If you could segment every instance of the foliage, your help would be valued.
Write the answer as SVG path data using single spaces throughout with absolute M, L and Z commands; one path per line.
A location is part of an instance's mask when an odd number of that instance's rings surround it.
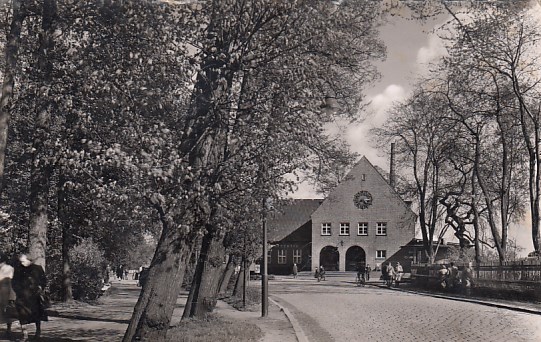
M 91 239 L 85 239 L 71 249 L 69 253 L 73 273 L 72 278 L 73 293 L 76 300 L 89 301 L 95 300 L 102 294 L 101 290 L 103 286 L 103 272 L 106 261 L 105 260 L 103 251 L 99 249 L 98 245 Z
M 406 174 L 410 175 L 416 184 L 421 229 L 425 246 L 430 245 L 437 224 L 443 229 L 452 228 L 462 247 L 474 244 L 477 258 L 480 258 L 480 243 L 495 247 L 501 263 L 507 256 L 509 223 L 520 220 L 525 212 L 527 189 L 530 194 L 530 206 L 533 217 L 532 232 L 534 246 L 539 233 L 537 212 L 539 211 L 538 190 L 539 180 L 537 158 L 532 158 L 531 147 L 540 145 L 536 137 L 536 119 L 539 114 L 539 81 L 536 71 L 539 67 L 538 51 L 541 31 L 539 24 L 532 16 L 527 6 L 489 2 L 459 9 L 447 2 L 441 2 L 442 8 L 452 18 L 437 32 L 448 50 L 417 84 L 414 93 L 394 110 L 385 128 L 379 132 L 383 136 L 399 140 L 399 156 L 407 167 Z M 483 242 L 480 234 L 485 224 L 490 230 L 490 239 Z M 424 226 L 429 227 L 426 235 Z

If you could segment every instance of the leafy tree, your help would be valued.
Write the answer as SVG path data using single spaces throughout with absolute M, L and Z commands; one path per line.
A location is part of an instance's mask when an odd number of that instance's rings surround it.
M 195 57 L 199 62 L 199 71 L 185 123 L 180 155 L 186 154 L 190 172 L 182 188 L 187 197 L 173 212 L 168 204 L 172 194 L 162 197 L 154 197 L 154 204 L 165 222 L 176 221 L 188 226 L 183 235 L 176 229 L 167 227 L 158 246 L 150 272 L 150 278 L 155 277 L 144 289 L 124 340 L 129 340 L 134 336 L 158 338 L 163 333 L 145 323 L 155 316 L 154 306 L 171 302 L 165 299 L 176 297 L 178 290 L 173 283 L 167 283 L 168 289 L 158 291 L 158 285 L 163 286 L 164 266 L 170 270 L 167 278 L 178 282 L 183 276 L 183 264 L 189 256 L 192 234 L 216 229 L 211 226 L 227 201 L 219 198 L 226 194 L 252 191 L 259 172 L 258 160 L 267 162 L 269 175 L 265 179 L 276 180 L 277 189 L 287 189 L 287 183 L 279 182 L 280 176 L 303 165 L 302 157 L 309 154 L 308 143 L 323 138 L 323 124 L 333 117 L 322 112 L 320 105 L 325 97 L 334 97 L 346 114 L 351 114 L 357 110 L 359 86 L 371 79 L 371 68 L 363 68 L 382 51 L 373 48 L 375 31 L 371 28 L 378 15 L 366 10 L 374 5 L 367 2 L 344 3 L 334 8 L 321 4 L 260 1 L 256 3 L 230 1 L 201 4 L 201 13 L 207 13 L 209 22 L 204 28 L 204 34 L 193 34 L 203 40 L 195 45 L 201 47 Z M 353 32 L 347 49 L 337 42 L 337 38 L 347 38 L 347 32 Z M 177 252 L 175 258 L 168 260 L 171 250 L 164 247 L 174 241 Z M 322 68 L 328 69 L 325 77 L 311 77 Z M 150 321 L 168 323 L 168 318 L 164 316 Z M 222 234 L 218 228 L 215 243 L 219 245 Z M 156 302 L 149 301 L 149 293 L 155 293 Z M 290 149 L 291 143 L 296 143 L 297 149 Z M 167 219 L 172 214 L 179 219 Z M 351 46 L 359 49 L 352 52 Z
M 539 65 L 538 47 L 541 33 L 539 22 L 531 15 L 529 6 L 501 5 L 488 11 L 476 10 L 468 16 L 471 20 L 466 20 L 447 7 L 448 12 L 453 16 L 453 29 L 456 30 L 458 39 L 450 51 L 456 51 L 455 59 L 464 61 L 460 65 L 469 65 L 468 70 L 476 71 L 477 76 L 484 72 L 485 79 L 492 80 L 491 88 L 502 99 L 506 101 L 502 109 L 508 112 L 504 115 L 498 115 L 496 119 L 502 133 L 500 137 L 506 158 L 513 158 L 514 145 L 519 147 L 526 152 L 529 178 L 528 183 L 532 224 L 532 239 L 535 251 L 539 251 L 540 199 L 540 166 L 539 153 L 540 143 L 539 79 L 536 75 Z M 510 200 L 504 198 L 501 204 L 501 221 L 506 219 Z M 511 163 L 503 173 L 502 186 L 508 188 L 504 183 L 509 182 L 513 167 Z M 501 255 L 505 253 L 505 232 L 504 232 Z M 518 136 L 522 136 L 522 142 L 513 141 Z M 498 22 L 497 29 L 490 29 Z M 505 226 L 505 220 L 501 224 Z

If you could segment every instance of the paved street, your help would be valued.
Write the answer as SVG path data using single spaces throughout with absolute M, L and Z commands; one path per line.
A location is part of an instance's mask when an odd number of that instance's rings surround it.
M 274 299 L 290 310 L 300 323 L 309 341 L 500 341 L 541 341 L 541 315 L 530 314 L 458 301 L 436 298 L 370 286 L 357 287 L 352 283 L 344 282 L 348 279 L 331 279 L 318 283 L 310 277 L 298 280 L 286 279 L 271 282 L 270 289 Z

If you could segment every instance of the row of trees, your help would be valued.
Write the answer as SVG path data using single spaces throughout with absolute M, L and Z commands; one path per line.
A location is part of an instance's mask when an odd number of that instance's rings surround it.
M 2 238 L 13 251 L 28 247 L 33 258 L 44 267 L 51 256 L 61 255 L 65 299 L 70 299 L 70 251 L 77 242 L 92 238 L 111 263 L 121 260 L 147 236 L 156 236 L 157 244 L 146 281 L 123 340 L 162 340 L 170 324 L 175 303 L 189 264 L 195 267 L 184 317 L 200 316 L 232 271 L 222 264 L 226 254 L 255 258 L 261 217 L 268 199 L 277 200 L 294 189 L 295 174 L 322 169 L 340 151 L 337 163 L 350 160 L 341 142 L 326 134 L 325 125 L 340 117 L 354 118 L 363 100 L 362 89 L 379 76 L 371 63 L 384 57 L 385 50 L 376 33 L 380 17 L 379 3 L 371 1 L 339 1 L 214 0 L 180 4 L 165 1 L 15 0 L 3 5 L 6 30 L 4 76 L 0 117 L 0 189 Z
M 531 213 L 531 229 L 533 246 L 536 253 L 540 252 L 541 112 L 540 74 L 541 24 L 529 2 L 507 4 L 499 2 L 495 4 L 475 4 L 463 12 L 441 3 L 450 20 L 437 31 L 448 52 L 431 66 L 424 77 L 418 82 L 412 95 L 393 109 L 385 126 L 376 133 L 397 143 L 397 155 L 406 174 L 414 181 L 409 190 L 417 195 L 420 227 L 428 258 L 433 260 L 435 248 L 433 240 L 452 228 L 462 247 L 475 246 L 476 261 L 480 262 L 480 243 L 496 249 L 500 262 L 505 262 L 509 241 L 509 228 L 512 223 L 521 221 L 527 213 Z M 483 239 L 481 232 L 486 228 L 490 233 L 488 239 Z

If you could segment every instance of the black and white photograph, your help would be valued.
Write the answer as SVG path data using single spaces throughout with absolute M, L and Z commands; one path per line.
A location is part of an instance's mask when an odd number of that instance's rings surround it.
M 67 342 L 445 342 L 541 342 L 541 0 L 0 0 L 0 342 L 19 341 Z

